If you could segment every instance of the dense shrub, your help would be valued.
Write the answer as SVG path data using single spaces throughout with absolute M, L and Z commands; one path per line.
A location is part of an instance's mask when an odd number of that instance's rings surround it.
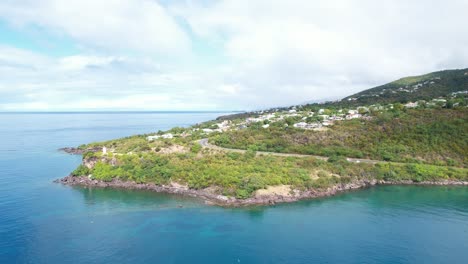
M 227 132 L 215 140 L 215 144 L 228 148 L 247 149 L 258 151 L 264 151 L 332 156 L 343 156 L 357 158 L 368 158 L 378 160 L 389 161 L 433 164 L 455 166 L 468 166 L 468 108 L 458 109 L 416 109 L 404 111 L 388 111 L 376 114 L 374 119 L 365 121 L 356 119 L 337 123 L 329 130 L 324 132 L 294 129 L 286 129 L 280 126 L 272 126 L 268 129 L 246 129 Z
M 76 176 L 85 176 L 89 174 L 89 169 L 85 166 L 81 164 L 71 173 L 71 175 Z

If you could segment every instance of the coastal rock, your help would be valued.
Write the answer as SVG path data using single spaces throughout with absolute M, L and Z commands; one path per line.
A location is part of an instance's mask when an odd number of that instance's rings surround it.
M 65 185 L 104 188 L 110 187 L 115 188 L 145 190 L 149 190 L 166 193 L 183 195 L 203 199 L 207 205 L 232 206 L 236 207 L 240 206 L 261 205 L 273 205 L 280 203 L 294 202 L 299 200 L 331 196 L 344 192 L 368 187 L 376 185 L 457 185 L 461 185 L 468 186 L 468 182 L 451 180 L 436 182 L 386 181 L 382 180 L 378 181 L 374 179 L 368 180 L 364 179 L 358 180 L 345 184 L 339 184 L 323 190 L 311 189 L 303 191 L 295 190 L 291 190 L 288 185 L 288 192 L 272 192 L 267 194 L 263 193 L 247 199 L 240 199 L 217 194 L 218 188 L 213 186 L 202 190 L 191 189 L 186 186 L 172 181 L 169 185 L 158 185 L 151 183 L 138 183 L 131 181 L 123 181 L 119 179 L 113 179 L 112 181 L 106 182 L 86 176 L 70 176 L 72 175 L 53 181 Z M 273 189 L 268 188 L 264 190 L 276 190 L 279 186 L 273 186 Z M 284 191 L 284 186 L 280 188 Z
M 70 154 L 75 155 L 82 155 L 87 152 L 97 152 L 103 150 L 99 147 L 98 147 L 83 149 L 71 147 L 64 147 L 66 148 L 61 148 L 57 150 Z
M 94 168 L 95 164 L 99 161 L 99 159 L 95 157 L 91 157 L 93 158 L 89 158 L 83 159 L 83 160 L 82 164 L 89 169 L 90 169 Z

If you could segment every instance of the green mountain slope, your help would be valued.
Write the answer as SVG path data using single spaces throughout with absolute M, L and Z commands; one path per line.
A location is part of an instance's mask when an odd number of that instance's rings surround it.
M 418 76 L 405 77 L 390 83 L 366 90 L 342 99 L 341 102 L 345 103 L 349 103 L 353 105 L 380 104 L 399 102 L 405 103 L 405 102 L 421 100 L 429 100 L 441 96 L 447 96 L 449 94 L 468 90 L 468 67 L 467 69 L 449 70 L 440 71 Z

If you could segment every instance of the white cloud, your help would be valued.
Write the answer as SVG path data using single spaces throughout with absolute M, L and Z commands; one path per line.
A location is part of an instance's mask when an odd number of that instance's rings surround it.
M 71 56 L 65 57 L 60 59 L 59 63 L 59 67 L 65 70 L 81 70 L 85 69 L 89 67 L 102 67 L 110 64 L 116 62 L 123 62 L 124 60 L 123 58 L 113 57 L 107 57 L 89 56 L 77 55 L 75 56 Z
M 0 2 L 0 16 L 16 27 L 38 26 L 56 34 L 71 37 L 80 47 L 80 53 L 68 56 L 55 57 L 6 46 L 0 46 L 0 109 L 33 108 L 41 109 L 116 108 L 173 110 L 180 109 L 253 109 L 340 97 L 405 76 L 449 68 L 466 68 L 468 57 L 467 0 L 440 1 L 364 0 L 335 0 L 319 1 L 297 0 L 230 0 L 206 1 L 106 0 L 100 1 L 19 0 Z
M 122 56 L 110 57 L 94 55 L 84 55 L 64 57 L 49 57 L 10 47 L 0 46 L 0 75 L 2 80 L 0 84 L 0 111 L 19 110 L 23 111 L 40 110 L 45 111 L 68 110 L 203 110 L 227 109 L 229 104 L 223 104 L 215 98 L 221 94 L 214 95 L 210 92 L 211 88 L 204 83 L 211 78 L 202 71 L 196 72 L 173 71 L 171 67 L 163 67 L 153 61 L 139 57 L 130 57 Z
M 200 36 L 222 43 L 229 58 L 232 67 L 236 69 L 236 82 L 253 90 L 252 92 L 265 93 L 278 99 L 279 95 L 286 95 L 283 100 L 289 103 L 298 98 L 293 93 L 300 93 L 305 97 L 310 99 L 345 95 L 407 75 L 420 73 L 447 68 L 466 67 L 468 56 L 468 50 L 463 48 L 468 44 L 468 30 L 464 25 L 468 23 L 466 12 L 468 8 L 468 1 L 368 1 L 362 0 L 350 1 L 339 0 L 321 1 L 221 0 L 209 5 L 199 5 L 193 4 L 172 6 L 173 12 L 185 17 L 194 31 Z M 285 89 L 291 89 L 290 96 L 281 92 Z
M 20 27 L 31 25 L 40 26 L 54 31 L 58 34 L 64 34 L 86 45 L 103 49 L 123 50 L 127 49 L 148 52 L 155 52 L 161 54 L 167 53 L 174 54 L 190 52 L 190 40 L 184 31 L 179 27 L 175 21 L 158 2 L 150 0 L 101 0 L 97 1 L 91 0 L 44 0 L 40 1 L 32 0 L 16 0 L 14 1 L 1 1 L 0 6 L 0 16 L 6 19 L 11 23 Z

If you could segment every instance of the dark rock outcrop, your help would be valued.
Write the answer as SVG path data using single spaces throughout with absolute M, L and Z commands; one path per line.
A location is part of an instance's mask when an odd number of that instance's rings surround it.
M 60 148 L 59 151 L 62 151 L 69 154 L 76 155 L 82 155 L 87 152 L 96 152 L 101 151 L 101 148 L 97 147 L 84 149 L 71 147 L 67 147 L 63 148 Z
M 433 182 L 422 182 L 400 181 L 391 182 L 389 181 L 379 181 L 374 179 L 370 180 L 359 180 L 349 183 L 336 185 L 323 190 L 318 190 L 312 189 L 304 191 L 300 191 L 296 190 L 293 195 L 286 196 L 273 194 L 273 195 L 240 199 L 217 194 L 214 187 L 199 190 L 191 189 L 186 186 L 177 184 L 159 185 L 151 183 L 138 183 L 131 181 L 124 181 L 119 179 L 115 179 L 107 182 L 99 180 L 93 179 L 89 176 L 70 176 L 72 175 L 56 180 L 55 182 L 73 186 L 93 187 L 102 188 L 117 188 L 143 190 L 150 190 L 163 193 L 178 194 L 199 198 L 204 200 L 206 204 L 237 207 L 238 206 L 261 205 L 273 205 L 279 203 L 293 202 L 306 199 L 331 196 L 344 192 L 368 187 L 376 185 L 461 185 L 468 186 L 468 182 L 450 180 Z

